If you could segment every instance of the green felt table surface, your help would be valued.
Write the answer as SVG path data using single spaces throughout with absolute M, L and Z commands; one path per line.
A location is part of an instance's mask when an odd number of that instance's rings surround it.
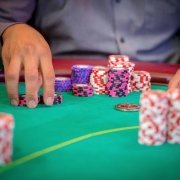
M 133 92 L 126 97 L 118 98 L 112 98 L 106 95 L 95 95 L 91 97 L 79 97 L 73 96 L 71 92 L 66 92 L 62 93 L 63 97 L 63 104 L 48 107 L 44 105 L 40 105 L 35 109 L 29 109 L 25 107 L 14 107 L 10 105 L 6 91 L 5 86 L 2 82 L 0 85 L 0 112 L 5 112 L 13 114 L 15 121 L 15 125 L 13 143 L 13 162 L 6 166 L 0 167 L 0 180 L 9 180 L 49 179 L 72 180 L 121 180 L 131 179 L 146 180 L 180 180 L 180 145 L 174 145 L 166 143 L 160 146 L 146 146 L 138 144 L 137 138 L 138 136 L 139 112 L 123 112 L 115 110 L 114 105 L 118 103 L 139 103 L 140 92 Z M 167 86 L 156 85 L 152 85 L 152 89 L 166 90 Z M 20 86 L 20 92 L 24 92 L 24 87 L 22 83 Z

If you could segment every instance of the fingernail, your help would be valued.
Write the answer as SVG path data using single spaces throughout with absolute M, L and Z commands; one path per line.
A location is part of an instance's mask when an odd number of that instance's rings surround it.
M 52 97 L 48 97 L 46 100 L 46 105 L 52 105 L 54 100 Z
M 18 104 L 18 101 L 15 99 L 11 99 L 11 104 L 15 106 L 19 105 Z
M 35 108 L 36 106 L 36 104 L 34 100 L 30 100 L 30 102 L 29 100 L 27 106 L 30 108 Z

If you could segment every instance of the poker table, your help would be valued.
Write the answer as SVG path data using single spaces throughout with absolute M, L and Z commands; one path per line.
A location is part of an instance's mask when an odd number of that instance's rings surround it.
M 10 113 L 14 116 L 15 124 L 13 142 L 13 159 L 11 163 L 5 166 L 0 167 L 0 180 L 23 179 L 37 179 L 94 180 L 111 180 L 141 179 L 152 180 L 160 179 L 167 180 L 180 180 L 180 145 L 166 143 L 159 146 L 151 146 L 139 145 L 138 140 L 139 112 L 119 111 L 113 107 L 119 103 L 139 103 L 140 93 L 136 92 L 130 93 L 127 97 L 113 98 L 106 95 L 94 95 L 90 97 L 76 97 L 70 92 L 62 92 L 63 98 L 63 103 L 49 107 L 41 105 L 34 109 L 30 109 L 26 107 L 12 107 L 9 103 L 4 82 L 0 82 L 0 112 Z M 151 89 L 167 91 L 167 82 L 174 72 L 180 67 L 178 66 L 159 64 L 157 73 L 153 67 L 158 67 L 152 63 L 142 64 L 137 61 L 137 69 L 145 70 L 149 70 L 153 76 Z M 56 74 L 69 76 L 71 64 L 93 64 L 105 65 L 106 60 L 94 61 L 87 59 L 83 60 L 61 59 L 53 59 Z M 19 93 L 25 93 L 24 83 L 20 82 Z M 3 73 L 0 78 L 3 80 Z

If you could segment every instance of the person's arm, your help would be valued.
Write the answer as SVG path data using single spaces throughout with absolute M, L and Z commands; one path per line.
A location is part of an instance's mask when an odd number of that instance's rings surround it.
M 10 100 L 13 105 L 17 105 L 19 100 L 18 92 L 18 88 L 19 76 L 21 69 L 24 69 L 26 88 L 26 94 L 27 106 L 31 108 L 37 107 L 38 100 L 37 93 L 39 89 L 39 77 L 41 76 L 43 81 L 44 93 L 44 102 L 48 105 L 52 105 L 54 97 L 54 71 L 53 69 L 51 52 L 49 46 L 41 34 L 33 28 L 29 26 L 25 23 L 30 19 L 35 7 L 35 1 L 25 0 L 14 1 L 10 0 L 4 1 L 0 0 L 1 7 L 0 8 L 0 29 L 2 37 L 2 44 L 3 42 L 2 51 L 2 56 L 4 67 L 6 84 L 7 90 Z
M 168 89 L 173 89 L 178 88 L 180 91 L 180 68 L 172 78 L 169 83 L 168 87 L 170 88 Z

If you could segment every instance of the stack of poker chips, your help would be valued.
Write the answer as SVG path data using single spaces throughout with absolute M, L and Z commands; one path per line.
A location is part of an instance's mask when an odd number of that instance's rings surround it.
M 92 72 L 90 76 L 90 84 L 92 85 L 93 89 L 93 93 L 98 95 L 101 94 L 106 94 L 107 92 L 106 87 L 108 75 L 108 68 L 104 66 L 95 66 L 92 68 Z
M 67 77 L 56 77 L 55 80 L 55 92 L 62 92 L 71 91 L 72 87 L 71 78 Z
M 151 77 L 149 72 L 145 71 L 134 71 L 131 76 L 131 85 L 132 91 L 136 91 L 139 92 L 149 90 L 151 89 L 151 82 L 150 84 Z
M 54 96 L 54 100 L 53 104 L 61 104 L 63 100 L 62 96 L 63 95 L 59 93 L 55 93 Z M 18 106 L 27 106 L 26 103 L 26 95 L 24 94 L 20 94 L 19 97 L 19 101 Z M 38 95 L 38 104 L 44 104 L 43 97 L 42 93 L 39 97 Z
M 19 97 L 19 101 L 18 106 L 26 106 L 26 95 L 24 94 L 20 94 Z
M 14 123 L 14 119 L 12 115 L 11 114 L 1 113 L 0 114 L 0 165 L 3 165 L 11 162 L 12 150 L 12 145 L 13 133 Z
M 108 81 L 106 86 L 107 88 L 108 95 L 112 97 L 116 97 L 127 96 L 128 94 L 128 87 L 129 77 L 129 73 L 127 69 L 125 68 L 120 68 L 114 67 L 116 68 L 111 68 L 108 73 Z
M 128 89 L 128 93 L 132 92 L 131 83 L 131 75 L 132 75 L 134 70 L 135 64 L 129 61 L 129 57 L 124 55 L 110 55 L 108 59 L 108 66 L 110 69 L 115 68 L 123 68 L 128 70 L 129 76 L 127 87 Z
M 55 93 L 54 95 L 54 99 L 53 104 L 61 104 L 63 101 L 62 94 L 58 93 Z M 43 97 L 43 95 L 40 95 L 40 104 L 44 104 Z
M 151 145 L 159 145 L 163 144 L 166 140 L 167 132 L 167 115 L 168 101 L 166 92 L 160 91 L 145 91 L 145 92 L 141 94 L 140 102 L 141 107 L 140 108 L 140 115 L 139 119 L 140 121 L 139 134 L 139 138 L 138 140 L 140 144 Z
M 138 140 L 140 144 L 151 145 L 160 145 L 164 143 L 166 141 L 173 144 L 180 144 L 180 94 L 179 89 L 174 89 L 166 92 L 162 91 L 145 91 L 141 94 L 140 103 L 140 118 L 139 116 L 140 121 L 139 134 Z
M 72 84 L 88 84 L 89 82 L 90 75 L 92 71 L 92 66 L 88 65 L 73 65 L 72 68 L 71 76 L 71 80 Z
M 88 97 L 93 95 L 93 89 L 91 85 L 89 84 L 73 84 L 73 89 L 72 87 L 73 95 L 83 97 L 81 96 L 85 97 Z
M 174 89 L 176 90 L 170 90 L 168 93 L 169 104 L 168 113 L 168 135 L 167 140 L 168 142 L 173 144 L 175 143 L 180 144 L 180 93 L 179 89 Z

